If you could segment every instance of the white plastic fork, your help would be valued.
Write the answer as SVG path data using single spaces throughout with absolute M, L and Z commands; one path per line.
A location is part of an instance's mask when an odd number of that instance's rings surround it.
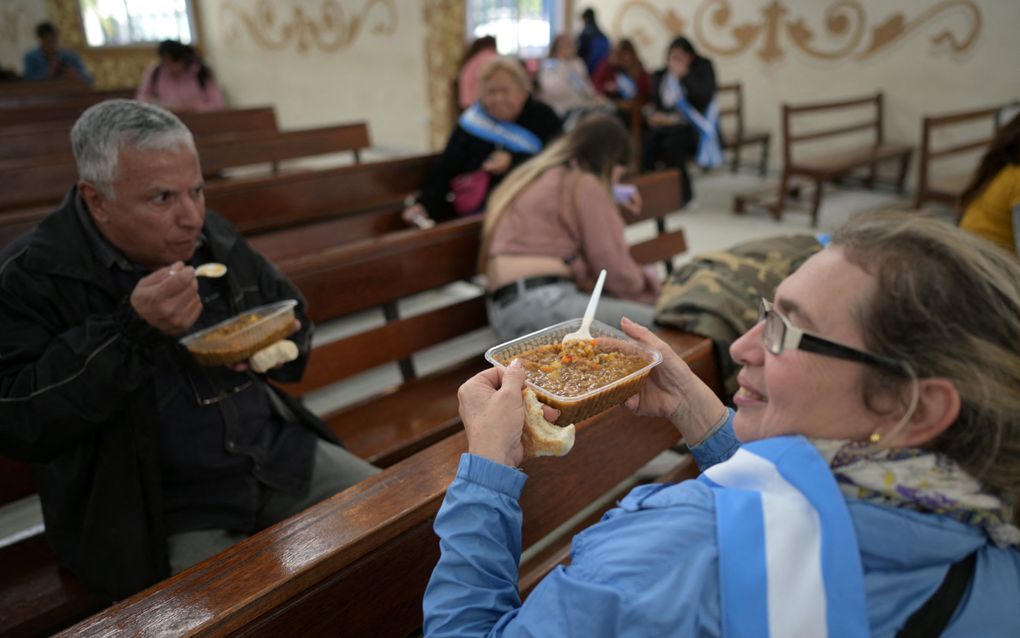
M 561 342 L 565 343 L 572 340 L 591 340 L 590 328 L 601 293 L 606 275 L 606 270 L 602 269 L 594 288 L 579 329 L 564 336 Z

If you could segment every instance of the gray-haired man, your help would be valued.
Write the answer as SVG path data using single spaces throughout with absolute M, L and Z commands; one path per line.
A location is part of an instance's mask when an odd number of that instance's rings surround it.
M 265 376 L 284 381 L 301 378 L 312 333 L 299 292 L 220 217 L 205 210 L 201 172 L 191 133 L 175 116 L 153 105 L 114 99 L 88 109 L 71 130 L 80 180 L 57 210 L 0 254 L 0 453 L 34 463 L 47 534 L 59 558 L 96 591 L 112 599 L 124 597 L 370 475 L 376 469 L 340 448 L 326 426 L 297 403 L 265 382 Z M 303 327 L 293 337 L 301 356 L 262 375 L 241 367 L 200 368 L 176 342 L 181 334 L 210 325 L 251 307 L 288 298 L 298 299 L 297 315 Z M 228 265 L 227 275 L 219 279 L 195 278 L 194 265 L 210 260 Z

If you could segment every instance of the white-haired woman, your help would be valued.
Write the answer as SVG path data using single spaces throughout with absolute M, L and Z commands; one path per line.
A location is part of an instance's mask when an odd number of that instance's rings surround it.
M 464 111 L 439 160 L 429 176 L 418 200 L 404 211 L 404 220 L 422 226 L 480 212 L 484 207 L 488 195 L 510 170 L 541 151 L 547 143 L 561 132 L 561 121 L 551 108 L 530 96 L 530 81 L 524 69 L 516 59 L 498 55 L 485 64 L 480 74 L 480 96 L 478 102 Z

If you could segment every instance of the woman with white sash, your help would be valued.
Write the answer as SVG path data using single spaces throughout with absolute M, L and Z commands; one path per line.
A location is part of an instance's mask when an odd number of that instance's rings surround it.
M 647 126 L 642 145 L 642 169 L 649 172 L 660 166 L 681 169 L 685 204 L 693 198 L 693 190 L 687 167 L 688 161 L 695 160 L 702 167 L 717 166 L 723 162 L 718 134 L 718 116 L 715 102 L 716 82 L 713 64 L 706 58 L 702 57 L 685 37 L 677 37 L 670 43 L 667 54 L 667 66 L 652 75 L 651 102 L 646 106 L 644 115 Z
M 512 169 L 540 152 L 544 146 L 561 132 L 560 119 L 550 107 L 530 96 L 530 80 L 519 62 L 511 57 L 497 56 L 488 61 L 479 73 L 480 99 L 462 114 L 440 158 L 427 179 L 419 198 L 404 210 L 404 219 L 409 223 L 424 227 L 462 215 L 481 212 L 489 193 Z
M 573 38 L 568 34 L 558 34 L 550 46 L 549 56 L 542 62 L 537 75 L 538 97 L 556 111 L 563 122 L 566 129 L 570 129 L 580 118 L 589 113 L 597 111 L 609 112 L 613 107 L 600 95 L 596 92 L 584 63 L 576 54 Z
M 424 596 L 426 636 L 753 636 L 770 637 L 1020 636 L 1020 532 L 1016 523 L 1020 473 L 1020 264 L 988 242 L 941 222 L 900 213 L 857 217 L 776 289 L 773 300 L 762 300 L 759 323 L 730 347 L 733 359 L 742 365 L 734 411 L 724 406 L 669 347 L 645 328 L 624 320 L 623 330 L 665 356 L 640 394 L 627 401 L 635 413 L 669 418 L 680 431 L 704 474 L 696 481 L 638 486 L 598 523 L 575 537 L 570 565 L 555 567 L 522 604 L 517 590 L 522 514 L 517 500 L 527 477 L 520 469 L 523 371 L 518 364 L 487 371 L 466 382 L 458 393 L 469 446 L 434 524 L 442 553 Z

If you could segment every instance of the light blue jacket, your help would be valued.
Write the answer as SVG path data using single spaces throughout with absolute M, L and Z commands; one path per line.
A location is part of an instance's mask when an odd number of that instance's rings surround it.
M 42 80 L 49 79 L 49 61 L 40 47 L 27 51 L 23 58 L 23 80 Z M 57 58 L 63 65 L 74 69 L 85 83 L 89 85 L 93 84 L 93 78 L 78 55 L 73 51 L 66 49 L 58 49 Z
M 527 478 L 520 471 L 465 453 L 434 524 L 443 552 L 430 580 L 423 600 L 426 636 L 722 636 L 715 509 L 711 488 L 696 480 L 672 485 L 649 485 L 637 487 L 598 523 L 573 538 L 571 565 L 557 567 L 536 588 L 522 606 L 517 590 L 522 518 L 517 499 Z M 949 638 L 1020 636 L 1020 551 L 995 548 L 982 530 L 941 516 L 889 508 L 847 499 L 861 553 L 871 632 L 876 637 L 892 637 L 941 584 L 949 565 L 980 547 L 974 579 L 944 635 Z M 692 451 L 702 470 L 728 458 L 740 445 L 733 433 L 731 418 L 721 430 Z

